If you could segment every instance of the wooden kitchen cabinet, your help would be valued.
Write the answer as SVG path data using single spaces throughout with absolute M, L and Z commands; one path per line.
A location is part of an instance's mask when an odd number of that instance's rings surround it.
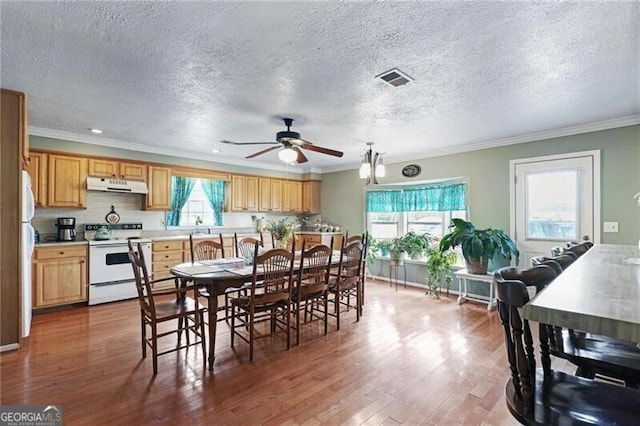
M 102 177 L 111 177 L 121 179 L 126 179 L 146 181 L 147 179 L 147 165 L 134 163 L 117 161 L 107 159 L 89 158 L 89 176 Z
M 86 193 L 85 184 L 88 171 L 86 158 L 77 157 L 57 154 L 48 154 L 47 187 L 47 207 L 86 208 Z
M 145 198 L 145 210 L 162 210 L 166 211 L 170 210 L 171 204 L 171 169 L 167 167 L 148 166 L 148 177 L 147 181 L 148 185 L 148 193 Z
M 282 180 L 278 179 L 264 178 L 259 178 L 259 189 L 260 193 L 259 200 L 259 211 L 264 212 L 282 212 Z
M 178 239 L 176 240 L 169 240 L 153 241 L 152 246 L 152 280 L 156 280 L 171 277 L 170 268 L 178 264 L 186 261 L 190 261 L 190 254 L 187 254 L 187 259 L 185 260 L 183 247 L 184 239 Z M 153 291 L 159 291 L 175 288 L 175 282 L 171 280 L 153 284 Z
M 300 232 L 293 234 L 296 241 L 296 247 L 301 248 L 304 239 L 305 243 L 305 247 L 308 247 L 320 244 L 324 244 L 330 246 L 331 242 L 331 238 L 333 238 L 333 250 L 340 250 L 342 244 L 343 234 L 339 232 Z
M 302 182 L 296 181 L 284 181 L 283 183 L 282 212 L 302 212 Z
M 87 301 L 87 246 L 83 245 L 69 246 L 60 245 L 53 247 L 36 247 L 34 252 L 33 271 L 33 305 L 34 309 L 63 305 Z
M 31 152 L 29 164 L 26 171 L 30 174 L 33 196 L 34 194 L 35 207 L 39 208 L 47 206 L 47 183 L 48 157 L 46 153 L 38 152 Z
M 231 211 L 258 211 L 259 197 L 259 187 L 258 178 L 253 176 L 233 175 L 231 181 L 231 190 L 232 194 L 231 201 Z
M 316 214 L 321 212 L 321 181 L 306 181 L 302 183 L 302 212 L 312 214 Z

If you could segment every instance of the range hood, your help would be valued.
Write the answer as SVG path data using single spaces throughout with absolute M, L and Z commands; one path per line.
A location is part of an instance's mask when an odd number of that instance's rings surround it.
M 144 194 L 148 193 L 147 183 L 143 182 L 108 178 L 92 177 L 87 177 L 87 190 L 109 192 L 129 193 Z

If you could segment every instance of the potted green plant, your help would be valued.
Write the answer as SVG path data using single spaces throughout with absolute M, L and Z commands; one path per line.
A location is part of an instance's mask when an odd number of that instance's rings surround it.
M 422 258 L 428 251 L 434 238 L 428 233 L 419 234 L 413 231 L 410 231 L 401 237 L 402 241 L 402 245 L 404 250 L 410 258 L 416 260 Z
M 452 223 L 449 228 L 450 232 L 443 236 L 440 242 L 440 251 L 445 251 L 461 245 L 463 256 L 467 265 L 468 273 L 483 275 L 487 273 L 488 260 L 496 255 L 500 255 L 509 261 L 514 257 L 518 260 L 519 254 L 518 248 L 505 231 L 490 228 L 484 229 L 478 229 L 470 222 L 460 219 L 452 219 Z
M 389 256 L 390 250 L 392 244 L 391 240 L 387 239 L 381 239 L 376 241 L 381 256 Z
M 367 265 L 374 265 L 376 258 L 380 253 L 380 241 L 373 238 L 369 236 L 369 241 L 367 249 L 366 257 Z
M 389 253 L 391 261 L 398 265 L 402 265 L 404 262 L 404 253 L 406 252 L 403 237 L 396 237 L 391 240 L 389 248 Z
M 440 288 L 445 287 L 448 289 L 453 279 L 453 266 L 457 261 L 458 255 L 452 250 L 441 251 L 437 249 L 430 249 L 427 258 L 426 263 L 428 294 L 431 294 L 434 298 L 439 299 L 440 295 Z

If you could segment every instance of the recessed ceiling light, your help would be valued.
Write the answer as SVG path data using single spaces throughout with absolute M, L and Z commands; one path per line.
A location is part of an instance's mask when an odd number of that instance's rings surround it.
M 220 153 L 221 151 L 221 150 L 217 148 L 214 148 L 210 151 L 213 153 Z
M 103 132 L 102 130 L 95 128 L 89 128 L 88 131 L 89 129 L 92 133 L 97 134 L 102 134 Z

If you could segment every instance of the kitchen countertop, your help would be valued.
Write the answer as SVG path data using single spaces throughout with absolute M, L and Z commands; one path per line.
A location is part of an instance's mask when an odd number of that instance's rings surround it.
M 84 240 L 79 240 L 75 241 L 65 241 L 61 242 L 55 241 L 48 242 L 48 241 L 36 243 L 34 247 L 39 247 L 60 246 L 81 245 L 88 245 L 88 241 Z
M 155 236 L 156 237 L 143 237 L 145 238 L 149 238 L 153 241 L 181 240 L 189 240 L 189 234 L 185 234 L 183 235 Z M 195 239 L 217 239 L 219 234 L 220 233 L 213 233 L 211 234 L 194 234 L 193 237 Z M 241 237 L 250 236 L 254 237 L 258 237 L 260 235 L 257 233 L 238 233 L 237 235 Z M 223 238 L 232 238 L 233 234 L 222 233 Z
M 340 231 L 297 231 L 293 233 L 296 234 L 312 234 L 316 235 L 333 234 L 333 235 L 338 234 L 342 234 L 342 232 Z

